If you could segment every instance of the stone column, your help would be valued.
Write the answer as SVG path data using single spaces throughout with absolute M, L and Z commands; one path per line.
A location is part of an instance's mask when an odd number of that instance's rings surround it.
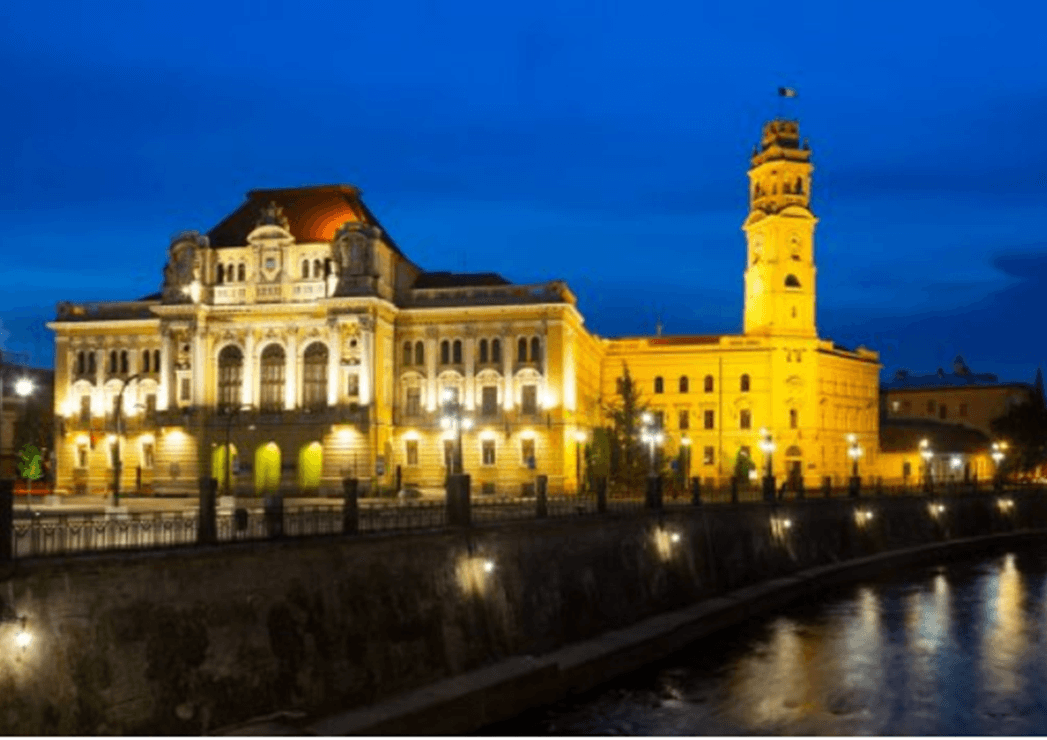
M 245 341 L 243 373 L 242 380 L 241 403 L 245 405 L 256 405 L 256 396 L 254 384 L 255 374 L 255 349 L 256 341 L 254 329 L 248 329 Z
M 206 351 L 207 335 L 205 327 L 198 321 L 193 336 L 192 398 L 194 406 L 199 407 L 205 405 L 205 390 L 204 386 L 205 378 L 204 364 L 206 360 Z
M 285 410 L 293 410 L 299 406 L 298 399 L 298 367 L 297 332 L 292 329 L 287 332 L 286 351 L 285 400 Z
M 375 352 L 374 321 L 369 317 L 360 317 L 360 356 L 359 375 L 359 397 L 361 406 L 369 405 L 374 399 L 374 370 L 376 362 Z
M 171 339 L 169 329 L 162 329 L 160 365 L 159 369 L 159 384 L 157 404 L 157 409 L 161 411 L 166 410 L 175 403 L 171 396 L 173 385 L 171 377 L 172 371 L 172 364 Z

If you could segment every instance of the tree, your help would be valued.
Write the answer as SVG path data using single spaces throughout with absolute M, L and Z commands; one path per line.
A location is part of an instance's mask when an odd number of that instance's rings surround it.
M 635 383 L 631 378 L 627 364 L 623 360 L 623 373 L 619 381 L 617 393 L 604 407 L 604 411 L 611 422 L 609 438 L 611 475 L 617 486 L 636 491 L 642 490 L 643 482 L 647 469 L 645 450 L 640 438 L 640 428 L 642 424 L 642 415 L 647 409 L 647 405 L 642 400 Z
M 21 476 L 28 482 L 34 481 L 39 479 L 43 476 L 41 455 L 39 449 L 31 444 L 25 444 L 20 452 L 20 461 L 18 464 L 18 469 Z
M 1042 376 L 1038 370 L 1036 387 L 1027 401 L 1010 407 L 1004 415 L 992 421 L 991 426 L 994 435 L 1008 443 L 1008 453 L 1004 461 L 1004 469 L 1021 473 L 1031 472 L 1047 462 L 1047 402 L 1044 397 Z

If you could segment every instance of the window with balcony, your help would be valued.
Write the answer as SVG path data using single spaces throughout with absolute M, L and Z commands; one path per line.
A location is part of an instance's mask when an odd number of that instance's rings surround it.
M 409 466 L 418 466 L 418 440 L 407 440 L 405 443 L 405 450 L 406 464 Z
M 240 263 L 238 267 L 238 282 L 244 282 L 246 278 L 246 269 L 244 263 Z
M 537 414 L 537 385 L 524 385 L 521 390 L 521 410 L 523 414 L 529 415 L 533 415 Z
M 486 466 L 491 466 L 495 465 L 495 440 L 482 440 L 482 464 Z
M 407 388 L 406 395 L 405 414 L 410 417 L 415 417 L 421 415 L 421 388 Z
M 238 346 L 228 345 L 221 350 L 218 363 L 219 367 L 218 379 L 219 387 L 219 407 L 224 410 L 235 409 L 239 407 L 242 397 L 243 355 Z M 183 396 L 181 400 L 188 401 L 189 378 L 182 378 L 182 384 Z
M 751 429 L 751 411 L 747 409 L 740 410 L 739 421 L 739 429 Z
M 705 410 L 703 415 L 704 427 L 707 430 L 715 428 L 715 410 Z
M 328 379 L 327 375 L 329 354 L 326 345 L 320 342 L 313 342 L 306 349 L 304 356 L 303 379 L 303 404 L 305 408 L 316 411 L 327 406 L 327 391 Z
M 497 413 L 497 387 L 493 386 L 484 386 L 481 391 L 482 404 L 481 405 L 481 414 L 485 417 L 494 417 Z
M 283 347 L 277 344 L 269 344 L 263 351 L 261 356 L 260 397 L 260 408 L 267 412 L 277 412 L 284 408 L 284 398 L 286 363 L 286 357 Z

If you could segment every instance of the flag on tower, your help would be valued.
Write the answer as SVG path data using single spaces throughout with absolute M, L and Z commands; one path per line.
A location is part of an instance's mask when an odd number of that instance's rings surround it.
M 795 89 L 786 87 L 778 87 L 778 96 L 788 98 L 793 98 L 797 97 L 797 93 Z

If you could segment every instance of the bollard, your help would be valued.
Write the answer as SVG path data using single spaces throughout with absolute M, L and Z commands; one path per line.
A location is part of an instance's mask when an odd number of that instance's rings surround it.
M 662 510 L 662 480 L 660 476 L 648 476 L 646 480 L 646 508 L 653 510 Z
M 14 479 L 0 479 L 0 563 L 10 562 L 13 557 L 13 501 Z
M 700 481 L 699 477 L 691 477 L 690 482 L 691 502 L 693 506 L 701 506 L 702 502 L 701 500 Z
M 279 538 L 283 536 L 283 527 L 284 501 L 281 495 L 278 494 L 264 498 L 264 514 L 267 536 L 271 538 Z
M 343 534 L 357 534 L 359 530 L 358 480 L 355 478 L 343 478 Z
M 730 498 L 732 504 L 737 504 L 739 501 L 739 482 L 737 477 L 732 477 L 731 480 Z
M 606 477 L 602 476 L 596 480 L 596 497 L 597 513 L 606 513 L 607 509 L 607 488 L 608 482 Z
M 544 518 L 548 516 L 547 493 L 547 485 L 548 477 L 545 475 L 538 475 L 536 478 L 536 518 Z
M 470 500 L 470 476 L 466 474 L 454 474 L 448 476 L 447 495 L 447 521 L 450 526 L 468 527 L 471 523 Z
M 217 540 L 216 513 L 216 502 L 217 478 L 202 475 L 199 479 L 199 493 L 198 544 L 214 544 Z

